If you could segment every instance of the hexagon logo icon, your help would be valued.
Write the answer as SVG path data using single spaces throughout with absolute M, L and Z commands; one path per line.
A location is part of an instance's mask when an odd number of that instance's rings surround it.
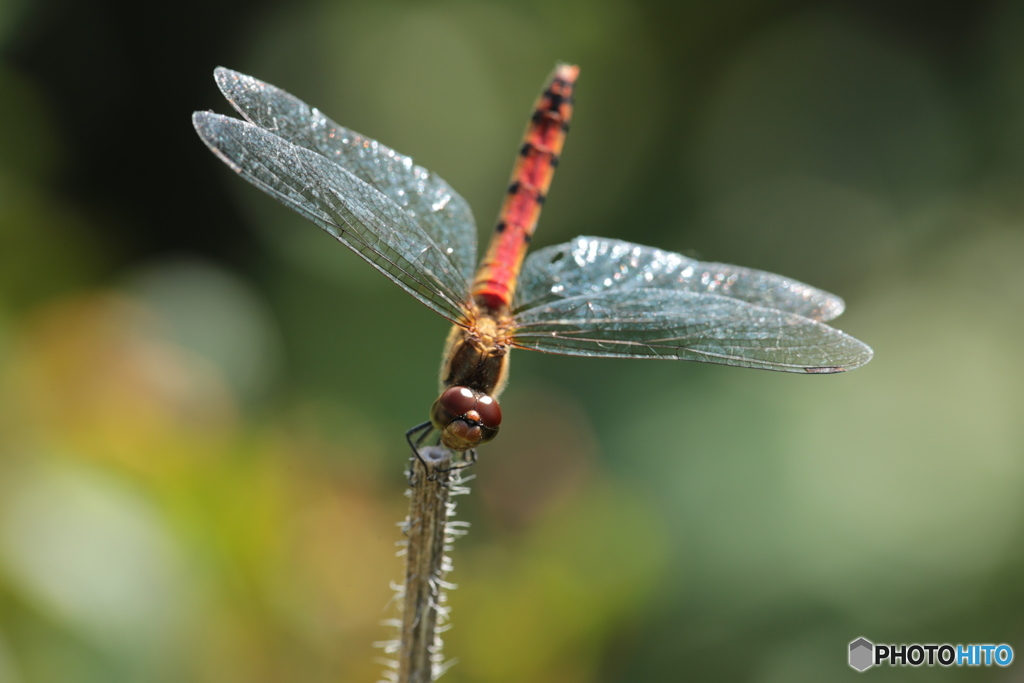
M 853 668 L 861 672 L 873 666 L 873 652 L 874 644 L 862 637 L 861 637 L 849 643 L 849 665 Z

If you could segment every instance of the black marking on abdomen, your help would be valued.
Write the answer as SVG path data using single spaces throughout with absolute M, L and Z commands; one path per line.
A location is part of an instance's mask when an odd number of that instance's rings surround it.
M 520 156 L 527 157 L 532 152 L 541 155 L 547 155 L 549 158 L 552 166 L 557 166 L 560 160 L 558 155 L 551 151 L 543 148 L 530 141 L 524 141 L 519 152 Z

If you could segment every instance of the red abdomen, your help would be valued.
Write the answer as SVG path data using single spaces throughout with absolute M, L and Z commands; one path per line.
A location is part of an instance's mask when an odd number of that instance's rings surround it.
M 559 64 L 538 100 L 512 173 L 511 182 L 489 247 L 482 261 L 473 285 L 472 294 L 478 304 L 494 311 L 506 310 L 511 303 L 522 262 L 536 226 L 568 130 L 573 108 L 573 89 L 579 71 L 578 66 Z

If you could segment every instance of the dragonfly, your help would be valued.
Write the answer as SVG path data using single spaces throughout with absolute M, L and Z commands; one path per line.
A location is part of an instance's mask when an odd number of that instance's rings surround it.
M 534 106 L 491 241 L 477 269 L 477 229 L 469 204 L 440 177 L 383 144 L 341 126 L 293 95 L 255 78 L 221 67 L 213 73 L 219 89 L 243 120 L 206 111 L 193 113 L 194 128 L 211 151 L 243 178 L 325 230 L 417 300 L 451 322 L 440 374 L 440 395 L 432 405 L 429 420 L 410 429 L 405 436 L 415 455 L 432 433 L 446 447 L 475 462 L 477 446 L 495 439 L 503 419 L 498 399 L 507 382 L 510 350 L 523 349 L 576 356 L 684 360 L 806 374 L 838 373 L 865 365 L 874 353 L 868 345 L 826 324 L 845 310 L 842 298 L 781 275 L 732 265 L 703 262 L 675 253 L 616 239 L 585 236 L 526 255 L 571 123 L 578 66 L 558 63 Z

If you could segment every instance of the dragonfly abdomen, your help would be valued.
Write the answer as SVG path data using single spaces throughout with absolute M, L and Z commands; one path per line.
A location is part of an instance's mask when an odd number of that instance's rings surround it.
M 531 240 L 561 152 L 572 115 L 574 86 L 579 70 L 577 66 L 561 64 L 555 70 L 536 104 L 513 169 L 510 185 L 491 241 L 474 282 L 472 294 L 478 304 L 492 311 L 503 311 L 509 308 L 525 253 Z

